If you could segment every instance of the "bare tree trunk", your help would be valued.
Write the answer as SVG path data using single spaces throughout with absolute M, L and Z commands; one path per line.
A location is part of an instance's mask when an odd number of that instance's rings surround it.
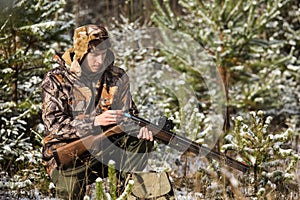
M 228 102 L 229 102 L 228 87 L 229 83 L 230 75 L 225 66 L 220 65 L 219 67 L 218 65 L 218 72 L 220 77 L 222 81 L 222 86 L 225 97 L 225 104 L 223 110 L 223 115 L 224 119 L 223 130 L 225 132 L 229 130 L 230 128 L 230 116 Z M 224 39 L 223 33 L 221 30 L 220 35 L 220 40 L 223 41 Z M 221 52 L 223 52 L 224 51 L 223 46 Z
M 12 98 L 13 102 L 17 103 L 18 101 L 18 75 L 19 71 L 17 66 L 15 66 L 11 68 L 15 69 L 14 70 L 14 72 L 12 86 Z
M 12 65 L 11 69 L 12 68 L 14 72 L 12 79 L 13 79 L 12 86 L 12 99 L 17 105 L 18 99 L 18 82 L 19 70 L 19 66 L 17 65 Z M 17 36 L 12 24 L 11 25 L 11 32 L 13 37 L 12 42 L 12 44 L 8 53 L 10 55 L 14 55 L 17 50 Z
M 223 110 L 223 115 L 224 119 L 223 130 L 225 132 L 229 130 L 230 128 L 230 120 L 229 122 L 230 116 L 228 102 L 229 102 L 228 87 L 230 75 L 224 66 L 219 66 L 218 68 L 218 72 L 220 77 L 222 81 L 222 87 L 225 97 L 225 104 Z
M 81 5 L 80 4 L 80 0 L 75 0 L 74 10 L 75 16 L 75 26 L 78 27 L 80 23 L 80 9 Z

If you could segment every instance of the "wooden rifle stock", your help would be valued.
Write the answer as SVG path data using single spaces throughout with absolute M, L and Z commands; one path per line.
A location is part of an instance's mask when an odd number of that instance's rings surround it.
M 191 152 L 197 155 L 201 154 L 206 156 L 208 158 L 216 160 L 242 172 L 246 173 L 249 169 L 249 166 L 244 163 L 236 161 L 230 157 L 201 145 L 191 140 L 176 134 L 168 130 L 163 129 L 163 128 L 152 123 L 146 120 L 139 117 L 133 116 L 125 112 L 124 116 L 132 120 L 137 124 L 140 126 L 146 126 L 149 130 L 153 132 L 153 137 L 165 143 L 178 150 L 182 150 L 186 151 Z
M 121 125 L 118 125 L 113 127 L 98 135 L 89 135 L 85 137 L 72 142 L 60 147 L 53 151 L 54 157 L 56 161 L 58 166 L 69 166 L 79 157 L 89 151 L 93 150 L 94 145 L 96 146 L 107 137 L 118 134 L 123 132 L 123 129 Z

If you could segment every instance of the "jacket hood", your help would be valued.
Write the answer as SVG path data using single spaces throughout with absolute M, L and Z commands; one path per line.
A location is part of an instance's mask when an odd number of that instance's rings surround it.
M 91 47 L 90 44 L 91 41 L 97 41 L 97 44 L 102 46 L 102 48 L 108 49 L 107 59 L 105 59 L 106 61 L 106 67 L 113 63 L 114 57 L 113 53 L 109 50 L 110 46 L 111 46 L 107 30 L 102 26 L 100 25 L 96 25 L 90 24 L 92 25 L 87 25 L 76 28 L 74 32 L 73 43 L 73 47 L 68 49 L 62 56 L 62 58 L 64 61 L 67 67 L 70 72 L 74 73 L 78 76 L 81 76 L 82 68 L 81 70 L 80 64 L 82 61 L 84 57 L 89 51 Z

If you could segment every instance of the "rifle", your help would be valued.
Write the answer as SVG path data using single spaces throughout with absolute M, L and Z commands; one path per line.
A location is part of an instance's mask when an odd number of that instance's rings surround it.
M 188 152 L 191 152 L 197 155 L 201 154 L 205 154 L 207 158 L 213 159 L 226 164 L 233 168 L 245 173 L 249 170 L 249 166 L 243 163 L 237 161 L 221 153 L 215 151 L 199 144 L 186 138 L 176 134 L 170 131 L 174 126 L 170 120 L 165 120 L 165 119 L 158 121 L 162 126 L 154 124 L 146 120 L 136 116 L 133 116 L 127 113 L 123 113 L 125 117 L 132 120 L 136 124 L 139 126 L 145 126 L 154 133 L 154 138 L 159 140 L 172 147 L 178 150 L 184 150 Z M 53 151 L 54 157 L 56 161 L 58 166 L 69 166 L 79 157 L 83 155 L 89 151 L 90 151 L 91 155 L 93 151 L 97 151 L 101 145 L 105 147 L 105 144 L 101 144 L 106 138 L 114 135 L 123 133 L 129 130 L 122 125 L 116 125 L 102 133 L 97 135 L 90 135 L 72 142 L 60 147 Z M 129 131 L 136 130 L 136 128 Z
M 197 155 L 202 154 L 206 155 L 207 158 L 216 160 L 242 172 L 246 173 L 249 169 L 249 166 L 244 163 L 239 162 L 228 156 L 212 149 L 210 149 L 195 142 L 186 138 L 176 134 L 170 131 L 175 125 L 169 120 L 165 118 L 158 121 L 160 125 L 156 125 L 146 120 L 136 116 L 131 115 L 127 113 L 124 113 L 124 116 L 133 121 L 140 126 L 145 126 L 154 133 L 153 135 L 155 139 L 157 139 L 174 148 L 178 150 L 184 150 L 187 152 L 191 152 Z

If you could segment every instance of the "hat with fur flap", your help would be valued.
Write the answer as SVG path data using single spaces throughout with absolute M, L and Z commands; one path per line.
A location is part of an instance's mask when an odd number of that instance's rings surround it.
M 76 28 L 74 32 L 73 43 L 73 47 L 68 49 L 63 55 L 62 57 L 64 60 L 69 70 L 79 76 L 81 75 L 81 69 L 80 64 L 83 60 L 84 56 L 88 53 L 91 47 L 90 44 L 91 41 L 95 42 L 99 41 L 100 42 L 96 44 L 101 46 L 101 48 L 105 49 L 110 48 L 111 45 L 108 39 L 109 39 L 108 33 L 106 29 L 102 26 L 98 25 L 87 25 Z

